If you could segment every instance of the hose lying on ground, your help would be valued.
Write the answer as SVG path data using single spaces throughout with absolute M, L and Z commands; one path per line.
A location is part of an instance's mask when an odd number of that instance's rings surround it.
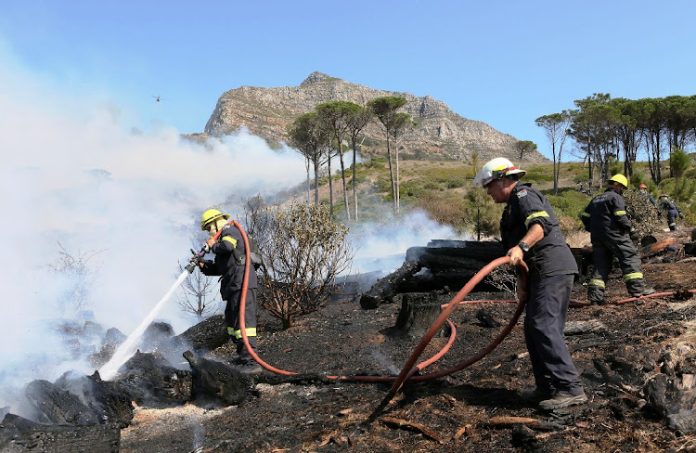
M 460 362 L 447 369 L 429 374 L 414 376 L 446 354 L 454 343 L 456 335 L 456 327 L 448 318 L 451 313 L 462 300 L 472 291 L 475 286 L 495 268 L 502 265 L 509 264 L 510 258 L 506 256 L 496 259 L 487 265 L 471 278 L 446 306 L 424 336 L 404 366 L 400 374 L 395 376 L 340 375 L 322 376 L 325 378 L 342 381 L 384 383 L 393 382 L 388 398 L 390 400 L 401 387 L 406 380 L 418 382 L 439 378 L 463 369 L 475 363 L 489 353 L 502 342 L 516 324 L 523 310 L 526 300 L 520 300 L 514 315 L 506 327 L 484 348 L 471 358 Z M 239 315 L 242 338 L 245 347 L 254 360 L 266 370 L 276 374 L 287 376 L 295 376 L 299 373 L 278 368 L 273 366 L 262 360 L 251 346 L 247 337 L 245 323 L 246 295 L 248 288 L 248 278 L 251 266 L 248 252 L 245 256 L 245 268 L 240 301 L 240 311 Z M 449 325 L 451 332 L 450 338 L 442 349 L 430 358 L 417 364 L 417 360 L 429 343 L 446 321 Z M 246 251 L 251 248 L 246 233 L 238 222 L 234 220 L 230 222 L 241 232 Z M 527 265 L 521 261 L 522 278 L 526 280 Z

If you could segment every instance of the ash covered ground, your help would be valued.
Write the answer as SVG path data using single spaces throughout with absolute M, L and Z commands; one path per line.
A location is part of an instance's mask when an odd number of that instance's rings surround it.
M 8 414 L 0 427 L 0 450 L 11 452 L 40 451 L 206 452 L 231 451 L 287 452 L 316 451 L 589 451 L 696 451 L 696 299 L 687 290 L 696 288 L 696 259 L 685 253 L 695 242 L 684 233 L 659 234 L 644 250 L 643 273 L 658 292 L 679 290 L 679 294 L 616 305 L 587 306 L 583 275 L 576 284 L 567 325 L 567 341 L 590 399 L 588 404 L 547 414 L 520 399 L 515 392 L 533 384 L 520 322 L 497 349 L 469 368 L 444 378 L 410 385 L 379 413 L 374 412 L 388 391 L 388 385 L 328 381 L 316 375 L 378 374 L 395 375 L 421 338 L 394 328 L 403 301 L 422 298 L 436 307 L 449 301 L 455 293 L 438 290 L 427 293 L 399 295 L 373 309 L 363 309 L 355 295 L 346 295 L 314 313 L 298 319 L 293 327 L 282 331 L 278 322 L 262 312 L 259 328 L 259 355 L 273 366 L 310 375 L 299 378 L 285 378 L 263 372 L 254 383 L 231 367 L 218 365 L 233 357 L 233 347 L 225 342 L 220 317 L 213 317 L 176 337 L 166 324 L 153 324 L 146 339 L 152 344 L 125 364 L 115 382 L 103 383 L 98 376 L 64 376 L 56 382 L 36 381 L 27 386 L 41 418 L 32 423 Z M 425 372 L 449 367 L 477 353 L 495 337 L 516 310 L 513 304 L 482 304 L 460 307 L 451 318 L 457 328 L 456 341 L 448 354 Z M 608 285 L 609 299 L 615 301 L 628 297 L 618 270 Z M 438 351 L 448 339 L 436 336 L 423 355 L 421 361 Z M 472 293 L 474 299 L 510 298 L 506 292 Z M 102 364 L 114 350 L 111 344 L 93 359 Z M 185 360 L 180 354 L 188 348 L 197 351 Z M 212 400 L 195 397 L 212 389 Z
M 693 377 L 696 372 L 696 300 L 677 300 L 671 296 L 618 305 L 576 307 L 569 310 L 569 326 L 594 326 L 566 337 L 591 402 L 554 413 L 541 412 L 520 399 L 514 391 L 530 386 L 533 381 L 520 324 L 496 350 L 473 366 L 447 378 L 409 386 L 371 423 L 365 424 L 388 390 L 386 385 L 345 383 L 257 384 L 257 395 L 237 406 L 206 410 L 190 404 L 168 409 L 137 408 L 131 425 L 121 431 L 121 452 L 168 451 L 291 451 L 557 451 L 561 452 L 650 451 L 696 451 L 696 436 L 687 432 L 694 423 Z M 389 335 L 400 307 L 398 302 L 363 311 L 356 300 L 340 300 L 301 320 L 287 331 L 276 330 L 272 319 L 261 319 L 259 352 L 266 361 L 281 368 L 303 372 L 338 374 L 370 373 L 389 374 L 397 372 L 420 338 Z M 490 304 L 459 309 L 452 317 L 459 331 L 454 347 L 434 369 L 461 361 L 485 346 L 500 328 L 485 328 L 476 314 L 482 308 L 494 319 L 503 323 L 511 317 L 515 305 Z M 659 291 L 696 288 L 696 262 L 644 263 L 646 278 Z M 617 273 L 607 288 L 614 301 L 628 296 Z M 572 298 L 581 303 L 586 301 L 584 286 L 578 281 Z M 223 360 L 232 350 L 226 345 L 208 354 Z M 430 356 L 446 339 L 437 337 L 422 357 Z M 530 418 L 521 424 L 501 417 Z M 443 304 L 454 294 L 441 294 Z M 501 297 L 501 293 L 477 296 Z M 675 395 L 681 385 L 680 401 Z

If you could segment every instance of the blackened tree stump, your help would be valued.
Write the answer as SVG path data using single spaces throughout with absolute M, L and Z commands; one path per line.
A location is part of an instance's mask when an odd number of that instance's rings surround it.
M 420 337 L 424 335 L 439 315 L 441 311 L 441 304 L 437 294 L 429 293 L 404 293 L 402 299 L 402 305 L 393 330 L 394 333 L 414 337 Z

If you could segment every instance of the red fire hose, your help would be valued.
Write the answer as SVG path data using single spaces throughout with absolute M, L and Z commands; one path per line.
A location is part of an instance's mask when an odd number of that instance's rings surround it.
M 418 382 L 439 378 L 463 369 L 475 363 L 493 350 L 510 332 L 517 322 L 523 310 L 526 300 L 521 300 L 518 304 L 516 311 L 509 323 L 493 340 L 490 344 L 472 357 L 444 370 L 425 375 L 417 376 L 412 376 L 438 360 L 448 352 L 455 340 L 456 334 L 456 329 L 454 325 L 448 318 L 459 302 L 463 300 L 484 277 L 497 267 L 509 263 L 510 257 L 503 257 L 493 261 L 480 270 L 455 296 L 447 305 L 426 333 L 406 363 L 398 376 L 333 375 L 324 377 L 330 379 L 345 381 L 382 383 L 394 382 L 386 400 L 390 400 L 401 387 L 406 380 Z M 298 375 L 299 373 L 274 367 L 261 359 L 250 344 L 246 332 L 245 318 L 246 302 L 246 295 L 248 288 L 248 278 L 251 266 L 249 253 L 246 252 L 244 277 L 241 291 L 239 319 L 242 338 L 245 347 L 254 360 L 265 369 L 276 374 L 288 376 Z M 427 360 L 416 364 L 418 358 L 429 343 L 446 321 L 450 327 L 452 333 L 445 346 L 437 353 Z M 246 250 L 250 250 L 250 244 L 245 231 L 237 221 L 228 222 L 235 226 L 241 233 Z M 526 279 L 527 266 L 523 261 L 519 267 L 523 270 L 522 277 Z

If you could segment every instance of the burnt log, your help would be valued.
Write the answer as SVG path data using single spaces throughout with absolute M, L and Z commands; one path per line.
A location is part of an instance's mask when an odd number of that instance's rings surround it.
M 392 301 L 397 294 L 404 293 L 434 291 L 446 288 L 458 291 L 481 269 L 490 262 L 505 255 L 506 251 L 501 242 L 486 241 L 431 240 L 426 247 L 412 247 L 407 250 L 404 264 L 398 270 L 376 282 L 360 299 L 361 307 L 365 309 L 375 308 L 383 303 Z M 586 274 L 592 259 L 592 248 L 576 248 L 571 249 L 580 269 Z M 484 280 L 475 287 L 473 291 L 485 291 L 498 290 L 495 286 Z
M 51 383 L 45 380 L 36 380 L 29 383 L 25 390 L 25 395 L 27 399 L 35 409 L 37 414 L 37 421 L 40 423 L 70 425 L 90 425 L 99 424 L 99 417 L 97 413 L 82 402 L 78 396 Z
M 69 425 L 44 425 L 36 423 L 13 414 L 7 414 L 0 424 L 0 451 L 10 453 L 38 452 L 49 453 L 78 452 L 101 453 L 117 453 L 120 448 L 120 429 L 114 426 L 104 425 L 75 426 Z
M 402 297 L 402 305 L 397 317 L 396 323 L 389 333 L 400 335 L 408 335 L 414 337 L 419 337 L 423 336 L 441 312 L 441 303 L 436 293 L 405 293 Z
M 77 396 L 97 415 L 100 423 L 111 424 L 123 428 L 129 425 L 134 415 L 134 409 L 129 392 L 118 382 L 103 381 L 97 371 L 91 376 L 75 375 L 67 372 L 55 382 L 56 386 Z
M 393 302 L 393 298 L 399 291 L 399 289 L 406 279 L 410 278 L 412 274 L 421 268 L 417 262 L 412 262 L 406 261 L 399 269 L 379 280 L 371 287 L 369 291 L 362 295 L 360 299 L 360 304 L 363 309 L 372 309 L 377 308 L 381 303 Z
M 378 307 L 382 303 L 393 301 L 394 296 L 400 293 L 432 291 L 447 288 L 458 290 L 485 265 L 496 258 L 504 255 L 505 251 L 499 242 L 487 242 L 444 240 L 433 240 L 425 247 L 412 247 L 407 250 L 404 264 L 398 270 L 376 282 L 369 291 L 362 295 L 360 301 L 361 307 L 366 309 Z M 481 289 L 489 289 L 483 282 L 477 287 Z
M 254 389 L 255 383 L 252 377 L 224 363 L 210 360 L 197 356 L 190 351 L 186 351 L 183 355 L 190 365 L 192 372 L 192 381 L 191 400 L 202 406 L 237 405 L 247 400 Z
M 116 381 L 122 385 L 134 401 L 141 405 L 156 407 L 164 407 L 183 404 L 190 399 L 191 391 L 191 372 L 174 368 L 165 358 L 158 354 L 138 352 L 119 369 Z

